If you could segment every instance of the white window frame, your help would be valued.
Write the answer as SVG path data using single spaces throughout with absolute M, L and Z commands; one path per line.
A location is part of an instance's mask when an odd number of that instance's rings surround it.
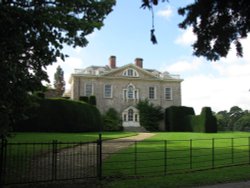
M 113 96 L 113 88 L 111 84 L 105 84 L 104 87 L 104 98 L 112 98 Z M 107 95 L 107 89 L 106 91 L 107 88 L 105 87 L 110 86 L 110 93 L 111 94 Z
M 148 94 L 148 98 L 151 99 L 156 99 L 156 87 L 150 86 L 148 91 L 149 93 Z M 153 87 L 153 97 L 151 97 L 152 92 L 151 94 L 152 91 L 149 89 L 152 89 Z
M 133 109 L 129 109 L 128 112 L 128 121 L 134 121 L 134 110 Z
M 92 83 L 86 83 L 85 86 L 85 96 L 89 96 L 93 95 L 94 87 Z M 91 92 L 88 91 L 89 87 L 88 89 L 88 86 L 91 86 Z
M 129 84 L 126 89 L 123 89 L 123 99 L 126 100 L 135 100 L 139 99 L 139 90 L 135 88 L 136 87 L 132 84 Z
M 165 100 L 173 100 L 172 97 L 173 99 L 172 94 L 172 88 L 170 87 L 165 87 L 164 92 L 164 96 Z M 168 90 L 170 91 L 167 91 Z
M 127 69 L 123 72 L 123 76 L 132 77 L 139 77 L 139 76 L 138 72 L 134 69 L 133 68 L 129 68 Z

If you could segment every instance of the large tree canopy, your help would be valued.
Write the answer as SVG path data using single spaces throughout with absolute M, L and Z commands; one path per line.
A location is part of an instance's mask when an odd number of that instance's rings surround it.
M 250 0 L 195 0 L 194 3 L 190 4 L 185 7 L 179 9 L 178 12 L 180 15 L 184 16 L 184 20 L 179 24 L 179 27 L 185 29 L 190 26 L 193 28 L 193 32 L 196 34 L 197 38 L 193 45 L 194 55 L 206 57 L 209 60 L 218 60 L 222 57 L 226 57 L 229 51 L 232 44 L 235 44 L 237 56 L 243 56 L 242 47 L 240 39 L 246 38 L 250 30 Z M 157 5 L 160 0 L 142 0 L 142 7 L 147 7 L 150 9 L 153 5 Z
M 28 92 L 41 89 L 41 80 L 48 80 L 45 70 L 47 65 L 54 63 L 57 57 L 64 59 L 65 55 L 61 51 L 64 44 L 66 44 L 74 47 L 78 46 L 82 47 L 87 44 L 86 36 L 94 31 L 95 28 L 100 29 L 103 25 L 103 21 L 107 14 L 111 12 L 112 7 L 115 3 L 115 0 L 25 0 L 0 0 L 0 81 L 0 134 L 12 122 L 19 118 L 28 100 Z

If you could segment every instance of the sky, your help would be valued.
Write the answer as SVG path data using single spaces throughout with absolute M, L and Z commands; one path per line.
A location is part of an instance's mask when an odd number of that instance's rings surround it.
M 180 29 L 178 25 L 184 18 L 177 13 L 178 8 L 190 4 L 193 0 L 172 1 L 161 3 L 154 8 L 154 18 L 155 33 L 158 43 L 157 45 L 153 45 L 150 40 L 150 31 L 152 28 L 152 15 L 150 11 L 140 8 L 141 4 L 141 0 L 118 0 L 112 11 L 104 21 L 104 25 L 100 30 L 96 30 L 91 34 L 87 36 L 89 43 L 85 48 L 73 48 L 65 45 L 63 52 L 69 55 L 64 62 L 60 59 L 52 65 L 47 67 L 47 71 L 52 85 L 54 80 L 54 74 L 58 65 L 62 67 L 67 90 L 70 88 L 69 81 L 70 74 L 74 72 L 74 69 L 83 69 L 92 65 L 97 65 L 101 66 L 108 65 L 108 60 L 111 55 L 117 56 L 117 66 L 122 66 L 130 63 L 134 63 L 134 59 L 138 57 L 143 58 L 143 67 L 158 70 L 162 72 L 167 71 L 171 74 L 178 74 L 184 80 L 181 85 L 182 89 L 182 105 L 194 108 L 196 115 L 200 113 L 202 107 L 209 106 L 216 112 L 224 110 L 229 111 L 232 106 L 238 106 L 244 110 L 250 110 L 250 38 L 242 39 L 244 58 L 238 58 L 233 45 L 227 57 L 215 62 L 208 61 L 204 58 L 200 58 L 193 56 L 192 44 L 196 38 L 190 27 L 185 30 Z

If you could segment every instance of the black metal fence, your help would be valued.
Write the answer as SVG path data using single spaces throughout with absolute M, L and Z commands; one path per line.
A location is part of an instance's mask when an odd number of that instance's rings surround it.
M 95 142 L 90 142 L 86 143 L 76 142 L 64 143 L 56 141 L 45 143 L 9 143 L 5 140 L 1 140 L 0 157 L 0 185 L 27 183 L 90 178 L 120 177 L 156 175 L 155 176 L 179 173 L 237 165 L 250 164 L 250 137 L 244 138 L 203 139 L 179 140 L 143 141 L 103 141 L 100 139 Z
M 97 169 L 97 162 L 99 159 L 97 142 L 79 143 L 81 142 L 73 143 L 75 142 L 65 143 L 56 141 L 45 143 L 8 143 L 5 139 L 1 143 L 1 184 L 17 184 L 24 183 L 41 182 L 73 179 L 94 178 L 98 176 Z
M 145 176 L 149 175 L 157 176 L 203 170 L 225 167 L 247 164 L 250 164 L 250 137 L 244 138 L 233 138 L 201 139 L 179 140 L 144 141 L 131 143 L 133 146 L 125 150 L 121 150 L 120 152 L 103 152 L 102 155 L 111 156 L 103 161 L 103 165 L 102 169 L 104 177 L 109 176 Z

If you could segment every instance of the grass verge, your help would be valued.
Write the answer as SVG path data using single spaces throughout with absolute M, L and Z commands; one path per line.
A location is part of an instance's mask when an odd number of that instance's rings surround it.
M 151 177 L 136 179 L 131 179 L 110 181 L 103 181 L 103 188 L 117 188 L 115 187 L 124 188 L 141 188 L 141 187 L 145 188 L 149 188 L 153 187 L 158 188 L 162 188 L 169 187 L 167 188 L 188 187 L 196 187 L 200 186 L 218 184 L 222 183 L 235 182 L 246 181 L 250 180 L 250 165 L 246 166 L 241 166 L 224 168 L 202 171 L 195 172 L 184 174 L 169 175 L 160 177 L 155 177 L 149 178 Z

